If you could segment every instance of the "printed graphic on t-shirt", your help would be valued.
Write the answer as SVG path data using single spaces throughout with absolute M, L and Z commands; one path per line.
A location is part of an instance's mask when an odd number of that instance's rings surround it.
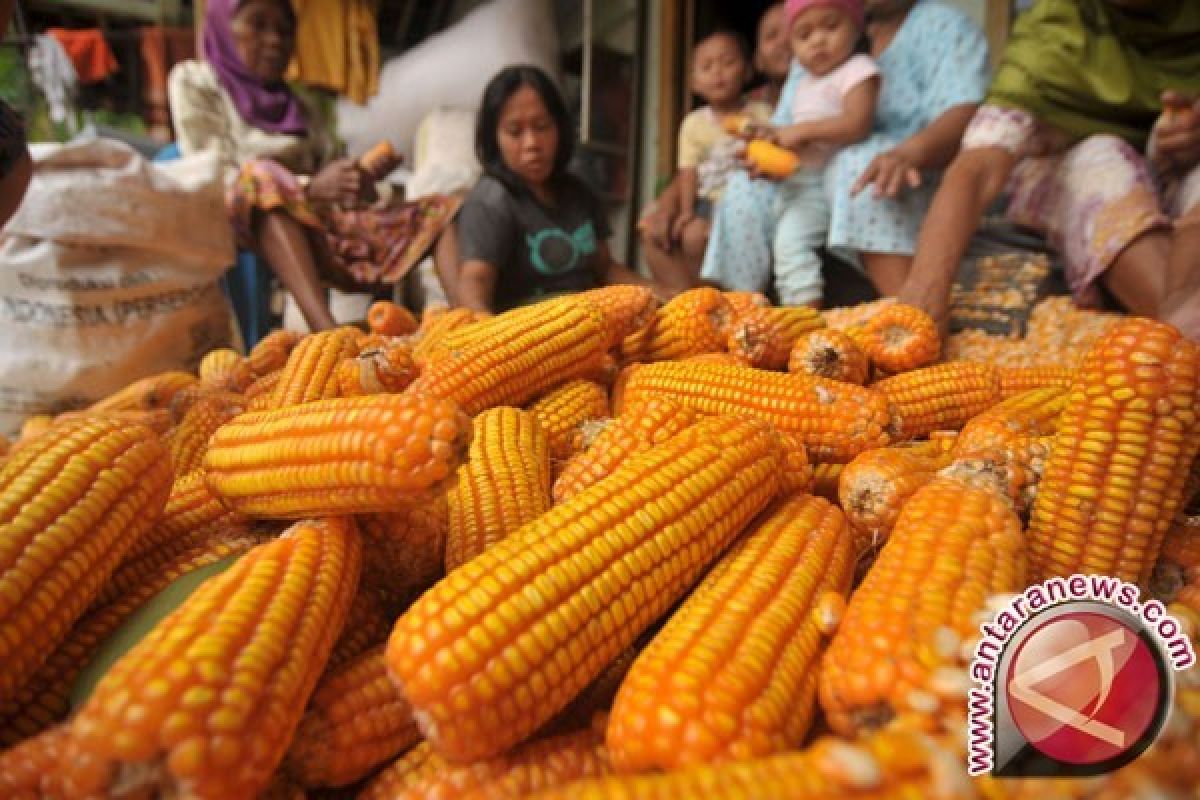
M 547 275 L 555 275 L 571 271 L 581 264 L 582 259 L 596 253 L 596 231 L 590 219 L 570 234 L 560 227 L 546 228 L 533 235 L 527 234 L 526 241 L 530 255 L 530 262 L 538 272 Z

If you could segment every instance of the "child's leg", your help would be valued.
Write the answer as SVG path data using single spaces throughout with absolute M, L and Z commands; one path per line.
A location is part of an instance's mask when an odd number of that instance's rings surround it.
M 696 218 L 685 227 L 681 237 L 680 250 L 692 276 L 698 281 L 701 266 L 709 238 L 710 226 L 708 219 L 702 218 Z
M 780 207 L 773 245 L 775 285 L 781 303 L 785 305 L 815 305 L 820 303 L 823 291 L 823 281 L 818 249 L 825 244 L 829 219 L 829 208 L 820 174 L 804 172 L 788 180 L 779 196 Z

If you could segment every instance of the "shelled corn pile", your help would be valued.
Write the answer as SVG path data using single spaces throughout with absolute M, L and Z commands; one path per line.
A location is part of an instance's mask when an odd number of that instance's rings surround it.
M 981 620 L 1029 582 L 1080 571 L 1118 575 L 1161 594 L 1195 634 L 1200 615 L 1200 540 L 1186 506 L 1198 488 L 1200 355 L 1171 328 L 1141 319 L 1116 320 L 1071 364 L 1016 366 L 941 360 L 935 325 L 918 310 L 892 303 L 827 313 L 769 306 L 757 295 L 693 289 L 660 308 L 643 289 L 614 286 L 489 317 L 458 310 L 426 313 L 419 321 L 394 306 L 371 309 L 369 334 L 349 327 L 303 337 L 274 332 L 247 355 L 214 351 L 194 374 L 152 376 L 85 411 L 31 421 L 0 458 L 0 736 L 0 798 L 194 797 L 537 798 L 1079 798 L 1182 797 L 1200 783 L 1200 672 L 1183 673 L 1166 732 L 1147 755 L 1112 776 L 1084 782 L 1002 782 L 965 775 L 966 671 Z M 152 610 L 145 634 L 121 650 L 111 635 Z

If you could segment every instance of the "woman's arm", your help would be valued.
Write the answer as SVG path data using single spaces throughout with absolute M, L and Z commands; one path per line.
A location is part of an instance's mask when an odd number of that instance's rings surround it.
M 796 150 L 809 143 L 818 142 L 839 145 L 853 144 L 866 138 L 871 131 L 880 84 L 879 76 L 873 76 L 860 82 L 845 95 L 843 113 L 832 117 L 776 128 L 775 137 L 781 146 Z
M 449 298 L 453 305 L 467 308 L 476 311 L 492 312 L 497 278 L 497 268 L 490 263 L 480 260 L 467 260 L 460 266 L 456 291 L 457 296 Z
M 890 150 L 879 154 L 871 162 L 851 189 L 851 194 L 856 195 L 868 186 L 874 186 L 875 196 L 895 198 L 905 186 L 916 189 L 922 184 L 921 170 L 941 169 L 950 163 L 958 152 L 963 134 L 978 108 L 978 104 L 963 104 L 949 109 L 920 131 Z

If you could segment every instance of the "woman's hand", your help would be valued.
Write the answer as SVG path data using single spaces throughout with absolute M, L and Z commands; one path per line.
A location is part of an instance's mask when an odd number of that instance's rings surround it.
M 345 208 L 358 208 L 369 204 L 375 200 L 375 185 L 353 158 L 343 158 L 331 162 L 317 173 L 309 184 L 307 195 L 309 199 L 317 202 L 336 203 Z
M 1155 126 L 1153 134 L 1155 159 L 1161 169 L 1171 172 L 1186 172 L 1200 163 L 1200 98 L 1173 91 L 1165 91 L 1162 97 L 1164 112 Z
M 686 227 L 692 223 L 696 218 L 695 213 L 680 213 L 673 222 L 670 230 L 671 242 L 676 245 L 682 241 Z
M 904 188 L 917 189 L 922 183 L 921 174 L 913 162 L 898 148 L 878 154 L 868 165 L 851 189 L 852 196 L 856 196 L 868 186 L 874 185 L 874 197 L 894 199 Z
M 675 219 L 670 210 L 661 203 L 642 219 L 642 224 L 646 237 L 653 246 L 665 252 L 670 252 L 672 248 L 671 233 L 675 223 Z

